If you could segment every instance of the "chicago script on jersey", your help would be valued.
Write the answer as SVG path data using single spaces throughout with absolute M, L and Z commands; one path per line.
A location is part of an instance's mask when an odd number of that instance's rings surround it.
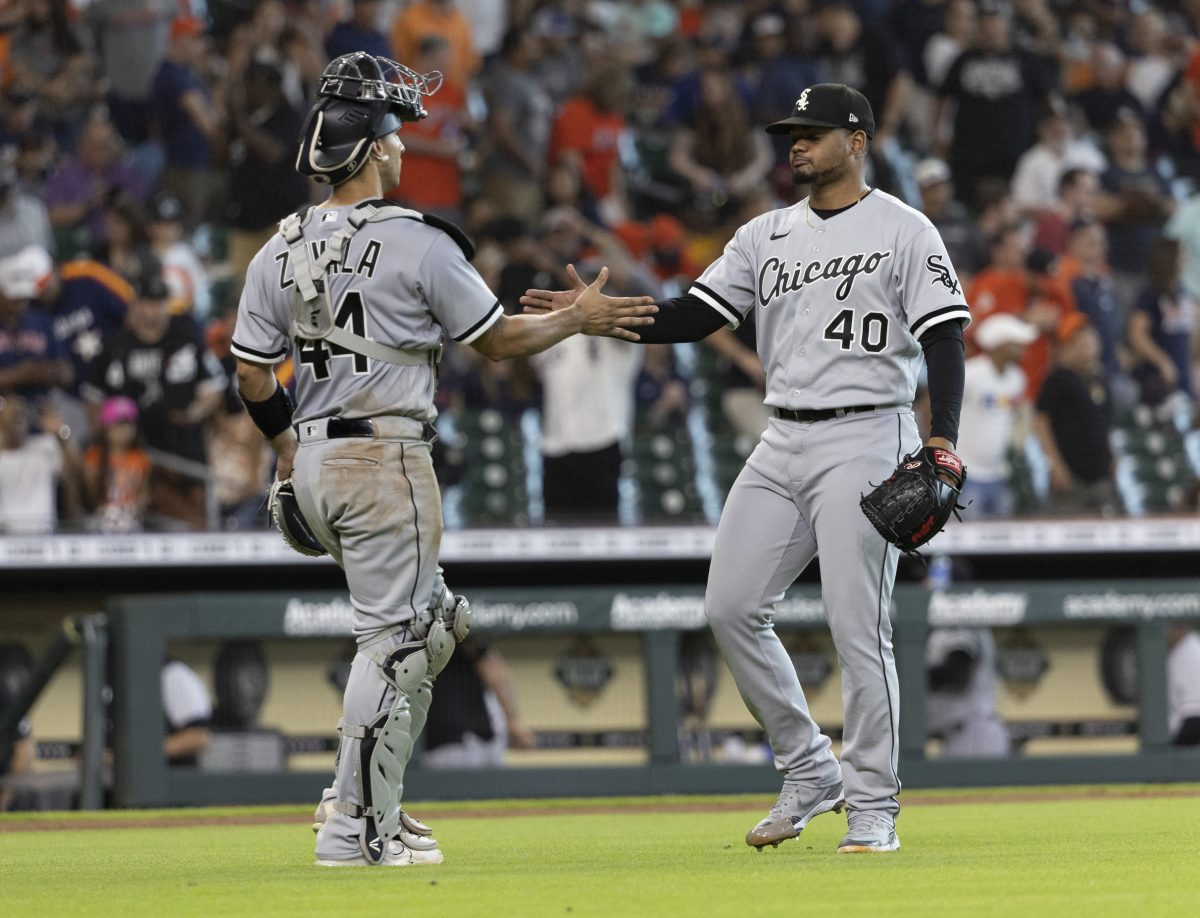
M 873 274 L 884 260 L 891 257 L 892 251 L 870 253 L 857 253 L 843 257 L 837 256 L 825 261 L 815 260 L 805 264 L 801 261 L 795 261 L 790 271 L 783 259 L 772 257 L 763 262 L 758 272 L 758 281 L 760 305 L 765 308 L 777 297 L 800 289 L 817 281 L 841 279 L 834 292 L 835 298 L 842 302 L 849 296 L 857 276 Z

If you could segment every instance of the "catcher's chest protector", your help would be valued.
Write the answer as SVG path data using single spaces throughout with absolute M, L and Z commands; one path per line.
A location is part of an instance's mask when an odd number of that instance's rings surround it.
M 295 283 L 294 315 L 291 331 L 292 337 L 311 341 L 324 340 L 358 354 L 399 366 L 435 365 L 441 361 L 442 346 L 424 350 L 409 350 L 395 347 L 364 337 L 336 324 L 326 276 L 331 266 L 341 264 L 349 243 L 360 229 L 368 223 L 397 218 L 425 220 L 419 212 L 386 203 L 363 202 L 350 212 L 345 226 L 332 235 L 319 254 L 314 256 L 303 232 L 315 209 L 289 215 L 280 222 L 279 231 L 288 245 Z

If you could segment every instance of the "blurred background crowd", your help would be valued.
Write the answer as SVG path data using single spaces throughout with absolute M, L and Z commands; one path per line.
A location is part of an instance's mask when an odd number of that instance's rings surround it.
M 476 266 L 510 312 L 526 287 L 563 287 L 568 261 L 586 277 L 608 264 L 613 291 L 678 295 L 748 218 L 797 201 L 783 140 L 763 133 L 812 82 L 843 81 L 865 92 L 877 115 L 867 181 L 926 213 L 944 236 L 973 312 L 960 449 L 971 470 L 972 516 L 1138 514 L 1197 509 L 1200 437 L 1194 400 L 1200 377 L 1200 0 L 360 0 L 0 0 L 0 532 L 244 529 L 260 526 L 272 457 L 235 397 L 228 344 L 246 265 L 284 215 L 324 196 L 292 169 L 296 138 L 322 68 L 333 56 L 361 49 L 447 76 L 424 121 L 404 127 L 404 174 L 389 198 L 462 224 L 479 244 Z M 450 526 L 593 522 L 715 521 L 725 492 L 766 422 L 752 322 L 695 346 L 638 347 L 607 339 L 571 339 L 526 363 L 488 364 L 467 348 L 451 348 L 441 370 L 438 460 Z M 285 385 L 306 368 L 280 367 Z

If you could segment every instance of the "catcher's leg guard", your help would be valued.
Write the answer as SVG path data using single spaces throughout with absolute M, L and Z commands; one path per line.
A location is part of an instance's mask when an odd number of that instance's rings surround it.
M 367 859 L 377 861 L 382 857 L 386 842 L 396 837 L 400 830 L 400 802 L 403 792 L 403 777 L 412 749 L 410 702 L 406 693 L 397 692 L 391 709 L 374 724 L 370 738 L 366 738 L 361 747 L 361 764 L 360 777 L 364 772 L 370 777 L 362 783 L 365 815 L 361 844 Z
M 428 611 L 388 640 L 376 643 L 356 656 L 347 689 L 334 787 L 337 799 L 331 802 L 323 798 L 314 827 L 322 830 L 321 811 L 359 820 L 358 845 L 368 862 L 379 863 L 390 839 L 397 838 L 409 849 L 436 848 L 429 827 L 405 814 L 400 806 L 403 795 L 403 778 L 416 738 L 424 728 L 430 706 L 434 679 L 447 664 L 456 644 L 470 629 L 470 603 L 447 590 L 440 571 Z M 318 850 L 323 843 L 318 834 Z
M 430 611 L 435 618 L 440 616 L 446 630 L 453 634 L 456 641 L 461 642 L 469 632 L 471 623 L 471 609 L 464 596 L 452 594 L 445 583 L 442 569 L 438 567 L 435 584 L 431 597 Z M 432 690 L 435 676 L 444 668 L 451 654 L 443 647 L 441 656 L 431 659 L 431 670 L 410 697 L 413 738 L 418 737 L 424 728 L 432 698 Z M 426 834 L 429 829 L 406 815 L 402 818 L 408 831 L 421 835 Z M 425 830 L 420 832 L 414 825 Z
M 360 843 L 364 855 L 369 861 L 378 862 L 386 848 L 386 842 L 398 836 L 403 828 L 401 806 L 405 772 L 419 727 L 423 728 L 431 695 L 433 676 L 445 667 L 455 643 L 439 619 L 429 624 L 424 639 L 405 641 L 391 651 L 380 665 L 381 675 L 393 690 L 390 708 L 369 725 L 343 725 L 343 736 L 360 739 L 357 788 L 362 804 L 360 813 L 364 817 Z M 413 723 L 414 701 L 419 714 L 420 724 Z

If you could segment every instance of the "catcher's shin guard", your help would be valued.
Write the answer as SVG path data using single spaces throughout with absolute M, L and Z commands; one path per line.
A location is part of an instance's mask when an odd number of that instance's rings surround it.
M 471 615 L 468 600 L 449 592 L 439 570 L 429 609 L 388 641 L 359 652 L 348 683 L 335 780 L 337 798 L 331 808 L 354 819 L 362 819 L 358 843 L 367 862 L 381 864 L 390 841 L 398 836 L 407 847 L 421 846 L 421 837 L 431 835 L 429 828 L 405 815 L 401 808 L 405 772 L 415 741 L 426 724 L 435 676 L 447 665 L 457 640 L 463 640 L 470 628 Z M 388 704 L 382 711 L 376 705 Z
M 386 849 L 386 842 L 396 837 L 400 830 L 400 803 L 403 793 L 403 777 L 414 743 L 411 731 L 410 700 L 406 694 L 398 692 L 392 707 L 376 724 L 373 737 L 363 743 L 360 749 L 361 761 L 360 775 L 365 772 L 369 777 L 362 782 L 364 819 L 361 843 L 365 858 L 375 862 L 381 860 Z
M 364 857 L 377 864 L 386 853 L 386 843 L 398 836 L 403 827 L 401 805 L 404 787 L 404 775 L 419 729 L 423 728 L 432 694 L 433 677 L 444 668 L 453 650 L 454 641 L 440 620 L 434 620 L 423 639 L 405 642 L 394 648 L 380 667 L 381 675 L 393 690 L 391 707 L 372 723 L 364 726 L 343 725 L 343 736 L 360 739 L 356 787 L 363 804 L 358 812 L 363 818 L 360 842 Z M 414 707 L 417 712 L 418 723 L 414 724 Z
M 444 631 L 435 635 L 436 622 L 424 641 L 406 643 L 394 651 L 383 668 L 384 677 L 395 688 L 395 701 L 390 711 L 377 724 L 376 734 L 368 749 L 364 743 L 362 767 L 369 774 L 369 780 L 363 782 L 364 800 L 368 826 L 373 823 L 374 832 L 385 840 L 395 838 L 401 828 L 401 802 L 403 795 L 403 776 L 412 751 L 417 733 L 413 728 L 412 697 L 419 694 L 430 672 L 433 642 L 444 642 Z M 363 844 L 369 844 L 373 841 L 366 836 Z

